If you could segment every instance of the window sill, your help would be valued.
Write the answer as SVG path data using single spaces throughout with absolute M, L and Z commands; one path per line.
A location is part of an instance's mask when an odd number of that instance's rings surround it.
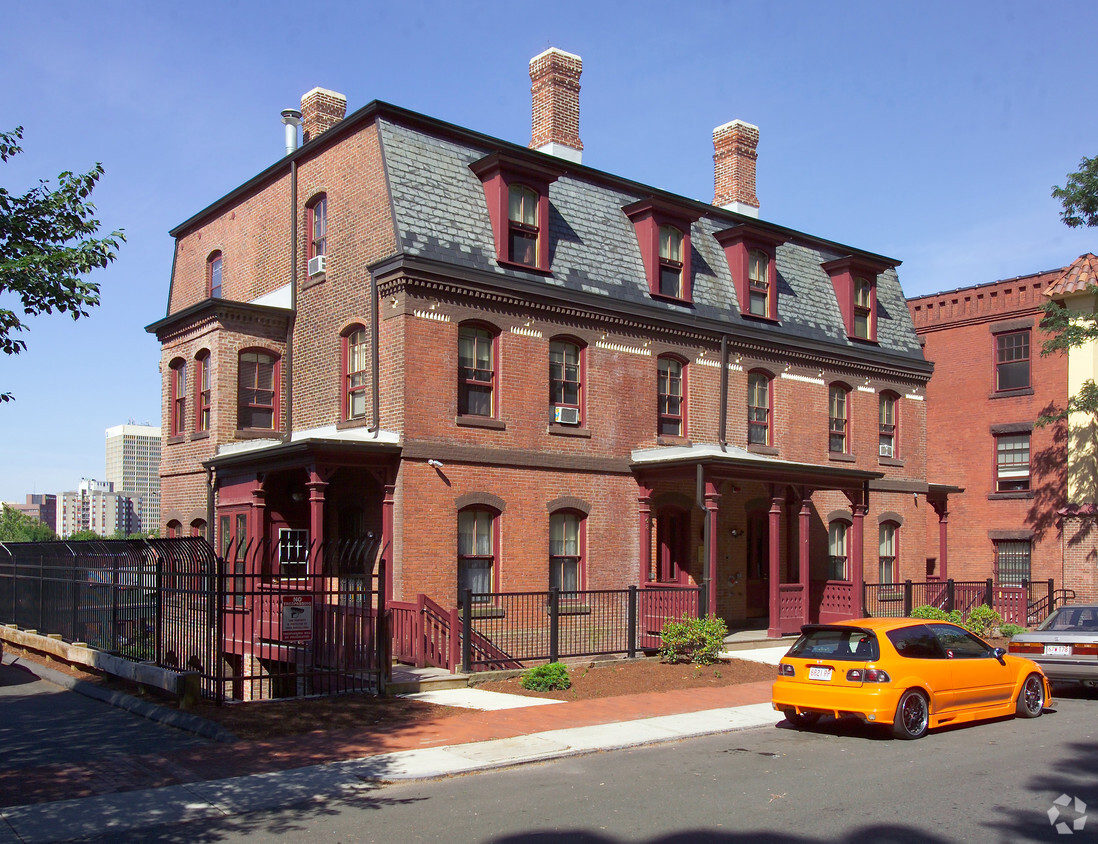
M 848 340 L 857 343 L 873 346 L 879 346 L 879 340 L 875 338 L 868 338 L 855 335 L 848 335 Z
M 504 608 L 491 606 L 473 606 L 471 613 L 471 618 L 502 618 L 506 617 L 506 612 Z
M 365 417 L 343 420 L 336 423 L 336 430 L 343 430 L 367 427 L 368 421 L 366 417 Z
M 585 438 L 591 438 L 591 431 L 585 427 L 579 426 L 567 426 L 554 423 L 548 423 L 547 431 L 550 435 L 559 436 Z
M 1034 389 L 1030 387 L 1021 389 L 1008 391 L 994 392 L 990 393 L 988 397 L 990 399 L 1000 399 L 1034 395 Z
M 471 427 L 495 430 L 506 430 L 506 425 L 502 420 L 489 417 L 482 417 L 466 415 L 460 415 L 455 418 L 455 424 L 464 427 Z
M 879 457 L 879 465 L 891 467 L 901 467 L 905 466 L 905 461 L 902 459 L 882 457 Z
M 191 441 L 207 439 L 211 436 L 209 431 L 194 432 L 190 437 Z
M 236 439 L 275 439 L 281 437 L 281 433 L 272 429 L 237 429 L 234 435 Z
M 169 436 L 167 440 L 167 444 L 170 445 L 181 443 L 186 441 L 186 436 L 182 434 L 177 435 Z
M 301 290 L 306 290 L 319 285 L 325 282 L 327 277 L 326 273 L 319 273 L 313 276 L 308 276 L 302 284 Z
M 840 462 L 851 463 L 856 462 L 856 457 L 852 454 L 837 452 L 829 452 L 828 459 L 832 462 Z
M 652 299 L 691 308 L 694 306 L 692 299 L 674 296 L 669 295 L 650 290 L 650 295 Z
M 580 604 L 560 602 L 558 609 L 559 615 L 590 615 L 592 611 L 591 606 L 584 604 Z
M 670 435 L 657 435 L 657 445 L 678 446 L 692 446 L 692 442 L 689 438 Z
M 497 257 L 497 264 L 506 269 L 513 269 L 551 277 L 552 273 L 551 269 L 521 263 L 503 259 Z
M 741 317 L 746 320 L 776 325 L 780 325 L 780 320 L 774 317 L 757 315 L 749 313 L 741 312 Z
M 772 456 L 777 456 L 781 453 L 778 448 L 770 445 L 752 444 L 747 444 L 747 451 L 751 453 Z
M 1036 496 L 1033 490 L 1021 490 L 1017 491 L 988 493 L 987 500 L 1009 500 L 1032 499 Z

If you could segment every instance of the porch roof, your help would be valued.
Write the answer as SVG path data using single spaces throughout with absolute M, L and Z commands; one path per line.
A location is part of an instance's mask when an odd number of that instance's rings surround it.
M 861 470 L 844 466 L 811 464 L 785 460 L 770 455 L 758 454 L 736 446 L 711 443 L 700 443 L 690 445 L 637 449 L 632 452 L 631 467 L 635 473 L 651 469 L 702 467 L 712 468 L 728 478 L 783 483 L 824 485 L 828 488 L 861 488 L 870 481 L 884 477 L 883 473 Z
M 357 454 L 400 454 L 401 448 L 398 433 L 383 430 L 375 432 L 363 427 L 339 430 L 334 424 L 317 428 L 294 431 L 289 440 L 278 438 L 250 440 L 228 443 L 220 446 L 217 455 L 202 464 L 208 468 L 220 468 L 258 462 L 267 464 L 273 461 L 281 461 L 320 451 L 329 452 L 345 452 Z

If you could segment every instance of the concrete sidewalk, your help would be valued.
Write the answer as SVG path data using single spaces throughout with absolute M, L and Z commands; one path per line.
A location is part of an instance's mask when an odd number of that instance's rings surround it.
M 417 723 L 399 731 L 364 736 L 350 734 L 209 746 L 172 756 L 179 783 L 160 787 L 0 808 L 0 844 L 62 841 L 86 836 L 113 835 L 155 826 L 243 814 L 313 801 L 344 797 L 384 782 L 437 778 L 575 755 L 665 742 L 776 724 L 783 718 L 769 706 L 769 681 L 712 689 L 690 690 L 543 705 L 545 701 L 527 697 L 522 707 L 471 710 L 467 715 Z M 786 648 L 737 650 L 727 656 L 775 664 Z M 470 706 L 469 689 L 432 692 L 431 702 Z

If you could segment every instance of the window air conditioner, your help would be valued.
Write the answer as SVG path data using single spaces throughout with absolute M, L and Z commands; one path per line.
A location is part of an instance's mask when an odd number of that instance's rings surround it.
M 326 255 L 318 255 L 308 260 L 308 276 L 313 276 L 325 273 L 326 269 Z
M 578 408 L 570 407 L 554 406 L 554 421 L 559 424 L 576 425 L 579 423 L 579 412 Z
M 893 458 L 893 446 L 881 444 L 879 448 L 879 456 L 882 457 Z

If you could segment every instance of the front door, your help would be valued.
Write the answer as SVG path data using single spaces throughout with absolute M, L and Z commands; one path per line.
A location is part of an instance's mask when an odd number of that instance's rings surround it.
M 656 581 L 662 583 L 686 583 L 688 566 L 688 537 L 689 517 L 686 512 L 676 508 L 667 508 L 657 513 L 657 537 Z
M 769 618 L 769 531 L 766 512 L 748 513 L 746 534 L 747 556 L 746 618 Z

